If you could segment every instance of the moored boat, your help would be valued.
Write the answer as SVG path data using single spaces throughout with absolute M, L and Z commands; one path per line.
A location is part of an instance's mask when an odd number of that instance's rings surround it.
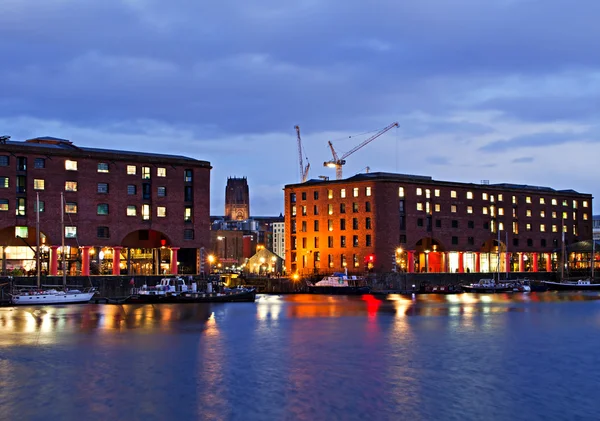
M 481 293 L 495 293 L 514 292 L 514 285 L 511 283 L 498 283 L 493 279 L 481 279 L 478 283 L 474 284 L 465 285 L 461 285 L 462 289 L 466 292 Z
M 327 276 L 315 284 L 308 284 L 308 291 L 314 294 L 337 295 L 359 295 L 368 294 L 370 291 L 370 287 L 365 285 L 360 285 L 363 281 L 363 280 L 354 276 L 350 277 L 344 273 L 334 273 L 333 275 Z
M 556 282 L 548 281 L 542 281 L 545 286 L 552 290 L 570 290 L 575 291 L 596 290 L 600 290 L 600 283 L 593 283 L 588 279 L 583 279 L 585 280 L 569 281 Z
M 95 288 L 90 288 L 83 291 L 75 289 L 58 290 L 56 289 L 47 289 L 41 290 L 35 289 L 25 290 L 11 294 L 11 304 L 16 305 L 35 305 L 58 304 L 69 304 L 88 303 L 96 292 Z
M 417 293 L 422 294 L 451 294 L 462 293 L 463 291 L 460 286 L 452 285 L 433 285 L 428 282 L 422 282 Z

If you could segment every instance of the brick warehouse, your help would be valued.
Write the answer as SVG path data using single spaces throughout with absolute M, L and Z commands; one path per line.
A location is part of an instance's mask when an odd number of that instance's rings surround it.
M 0 146 L 0 237 L 2 273 L 30 272 L 35 266 L 36 224 L 36 195 L 39 194 L 42 271 L 51 275 L 62 273 L 58 263 L 61 259 L 61 192 L 64 192 L 65 230 L 65 253 L 68 274 L 145 274 L 178 273 L 182 268 L 185 273 L 195 273 L 199 270 L 200 250 L 209 247 L 210 163 L 186 157 L 78 147 L 68 140 L 45 137 L 20 142 L 10 141 Z
M 367 269 L 375 271 L 437 272 L 554 271 L 558 266 L 557 250 L 562 246 L 561 230 L 565 230 L 565 244 L 592 238 L 592 196 L 571 190 L 556 190 L 546 187 L 505 184 L 473 184 L 432 180 L 432 177 L 384 173 L 368 173 L 341 180 L 310 180 L 306 183 L 285 185 L 285 200 L 286 264 L 291 271 L 304 274 L 345 270 L 359 274 Z

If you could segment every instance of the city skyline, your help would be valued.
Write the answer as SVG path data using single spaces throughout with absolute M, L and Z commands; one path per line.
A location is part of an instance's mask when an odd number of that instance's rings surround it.
M 441 180 L 539 185 L 596 195 L 593 155 L 600 153 L 597 98 L 600 91 L 600 55 L 594 45 L 600 31 L 593 19 L 600 13 L 600 4 L 590 0 L 580 2 L 576 9 L 564 0 L 478 2 L 471 0 L 443 2 L 386 2 L 367 10 L 358 2 L 287 5 L 262 0 L 248 5 L 228 1 L 210 5 L 182 0 L 163 5 L 159 2 L 113 1 L 83 5 L 75 0 L 18 2 L 9 0 L 0 6 L 0 53 L 5 59 L 0 71 L 0 133 L 19 141 L 40 136 L 67 138 L 79 146 L 184 155 L 211 162 L 211 214 L 220 215 L 223 211 L 225 185 L 229 176 L 247 176 L 252 204 L 250 215 L 274 215 L 283 212 L 283 186 L 300 181 L 295 128 L 299 124 L 306 153 L 311 163 L 309 178 L 336 175 L 322 163 L 332 158 L 326 142 L 331 139 L 341 155 L 365 138 L 350 135 L 376 130 L 398 120 L 400 125 L 348 158 L 344 178 L 365 170 L 425 175 Z M 600 213 L 600 206 L 594 202 L 594 213 Z

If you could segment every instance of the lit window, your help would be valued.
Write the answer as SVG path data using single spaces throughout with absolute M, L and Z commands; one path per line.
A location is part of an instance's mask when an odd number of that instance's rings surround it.
M 333 220 L 328 220 L 328 231 L 333 231 Z
M 567 212 L 563 212 L 562 215 L 562 219 L 567 219 L 568 217 L 568 216 Z
M 346 196 L 346 189 L 341 189 L 340 196 L 341 198 L 345 198 Z
M 44 190 L 45 186 L 45 181 L 42 179 L 34 179 L 34 189 L 37 190 Z
M 332 189 L 328 189 L 328 199 L 332 199 L 333 197 L 333 191 Z
M 495 213 L 495 208 L 496 210 L 495 205 L 494 207 L 493 205 L 489 207 L 490 212 L 490 216 L 494 217 L 496 216 Z
M 431 191 L 430 189 L 426 189 L 425 192 L 427 200 L 428 199 L 430 199 L 431 195 Z
M 457 209 L 456 205 L 451 205 L 451 211 L 452 213 L 456 213 L 457 211 Z
M 328 206 L 328 213 L 329 215 L 333 215 L 333 206 L 334 205 L 330 204 Z
M 293 205 L 292 208 L 292 216 L 296 216 L 297 212 L 297 210 L 296 205 Z
M 490 202 L 493 203 L 495 202 L 495 198 L 494 195 L 490 195 Z
M 540 212 L 540 217 L 544 218 L 545 216 L 545 211 L 543 210 L 541 211 Z
M 457 198 L 457 192 L 453 190 L 451 192 L 451 198 Z
M 142 179 L 150 179 L 151 177 L 150 167 L 142 167 Z
M 526 231 L 531 231 L 531 227 L 532 227 L 530 223 L 527 223 L 526 226 Z
M 77 192 L 77 182 L 73 181 L 66 181 L 65 184 L 65 191 Z
M 588 220 L 588 215 L 589 214 L 585 213 L 583 215 L 583 220 Z
M 150 210 L 150 205 L 148 204 L 143 204 L 142 207 L 142 219 L 145 220 L 150 220 L 150 215 L 151 217 Z
M 572 228 L 573 226 L 573 233 L 574 235 L 578 235 L 577 229 L 577 225 L 573 225 Z
M 540 204 L 545 204 L 545 198 L 542 197 L 541 196 L 539 200 Z
M 421 196 L 422 194 L 422 188 L 417 188 L 416 191 L 416 195 Z
M 482 199 L 484 200 L 488 200 L 488 193 L 484 193 L 486 192 L 482 193 Z
M 9 188 L 9 177 L 0 177 L 0 188 Z
M 371 196 L 371 187 L 366 187 L 365 195 L 368 197 Z
M 440 189 L 435 189 L 434 192 L 435 197 L 440 197 Z
M 16 226 L 15 229 L 15 238 L 28 238 L 28 227 L 24 226 Z
M 552 218 L 556 219 L 557 217 L 557 212 L 553 211 L 552 214 Z
M 585 208 L 589 207 L 588 206 L 588 201 L 583 201 L 582 206 Z
M 130 175 L 135 175 L 137 171 L 137 167 L 133 165 L 127 165 L 127 174 Z
M 157 190 L 157 196 L 160 197 L 165 197 L 166 195 L 166 187 L 162 186 L 159 186 Z
M 17 198 L 16 203 L 16 215 L 19 216 L 26 216 L 26 198 Z
M 473 199 L 473 193 L 470 191 L 466 193 L 466 198 L 469 199 Z
M 567 225 L 563 225 L 563 231 L 564 233 L 568 233 L 568 229 Z
M 166 177 L 166 168 L 165 168 L 159 167 L 161 168 L 157 168 L 157 177 Z
M 399 187 L 399 197 L 405 197 L 404 187 Z
M 8 199 L 0 199 L 0 211 L 8 211 L 9 209 L 9 203 Z
M 132 205 L 128 205 L 127 208 L 127 216 L 136 216 L 136 206 Z
M 166 217 L 166 207 L 162 206 L 158 206 L 157 209 L 157 217 Z
M 531 197 L 530 196 L 526 196 L 526 203 L 528 204 L 532 203 Z
M 504 214 L 504 212 L 503 208 L 498 208 L 498 214 L 499 216 L 503 216 Z
M 503 201 L 503 196 L 502 194 L 498 194 L 498 201 Z
M 192 213 L 193 215 L 192 209 L 194 208 L 187 206 L 184 211 L 184 222 L 191 222 L 192 220 Z
M 360 188 L 356 187 L 354 188 L 353 189 L 353 197 L 358 197 L 359 195 L 359 189 Z
M 482 209 L 482 213 L 485 215 L 489 214 L 488 213 L 488 209 L 487 207 L 483 207 Z
M 188 183 L 193 181 L 193 171 L 190 169 L 186 169 L 184 172 L 184 182 Z
M 65 162 L 65 169 L 71 171 L 77 171 L 77 161 L 67 160 Z
M 471 206 L 467 206 L 467 212 L 468 214 L 472 214 L 473 212 L 473 207 Z
M 97 172 L 102 173 L 108 173 L 109 171 L 109 167 L 108 163 L 98 163 L 97 168 Z
M 512 198 L 512 202 L 513 204 L 517 204 L 517 197 L 513 195 Z
M 541 224 L 540 227 L 540 232 L 544 232 L 546 231 L 545 226 L 545 224 Z
M 423 211 L 424 207 L 423 209 L 423 203 L 421 202 L 419 202 L 415 205 L 417 206 L 417 210 L 419 211 Z
M 65 229 L 65 237 L 68 238 L 76 238 L 77 236 L 77 227 L 75 226 L 66 226 Z
M 97 214 L 100 215 L 108 215 L 109 213 L 109 205 L 105 203 L 101 204 L 98 204 L 97 209 Z
M 498 228 L 501 232 L 502 231 L 504 230 L 504 226 L 503 222 L 499 222 L 498 224 Z
M 66 202 L 65 207 L 65 213 L 77 214 L 77 203 L 75 202 Z
M 531 217 L 532 216 L 532 212 L 531 209 L 527 209 L 526 211 L 526 215 L 527 217 Z
M 562 206 L 568 206 L 568 200 L 564 199 L 562 202 Z
M 552 225 L 552 231 L 553 233 L 557 233 L 558 231 L 558 226 L 556 225 Z
M 578 204 L 576 200 L 573 200 L 572 205 L 573 203 L 573 209 L 577 209 L 578 208 Z
M 436 212 L 440 212 L 441 210 L 441 205 L 439 204 L 435 204 L 435 210 Z

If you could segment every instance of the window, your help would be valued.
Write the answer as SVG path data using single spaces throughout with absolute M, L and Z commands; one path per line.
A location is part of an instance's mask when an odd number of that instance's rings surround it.
M 137 167 L 133 165 L 127 165 L 127 166 L 126 170 L 128 175 L 136 175 L 137 169 Z
M 193 208 L 189 206 L 186 206 L 184 209 L 184 222 L 192 222 L 193 212 Z
M 16 185 L 16 189 L 17 193 L 25 193 L 26 191 L 26 176 L 17 176 Z
M 519 223 L 515 221 L 512 225 L 513 225 L 512 228 L 514 234 L 519 234 L 518 224 Z
M 97 166 L 97 172 L 102 173 L 108 173 L 109 171 L 109 167 L 108 163 L 98 163 Z
M 527 246 L 529 247 L 533 247 L 533 239 L 527 239 Z
M 545 226 L 545 224 L 541 224 L 540 227 L 540 232 L 544 232 L 546 231 Z
M 328 231 L 333 231 L 333 220 L 328 220 Z
M 473 212 L 473 207 L 471 206 L 467 206 L 467 213 L 472 214 Z
M 313 208 L 313 214 L 315 215 L 319 215 L 318 209 L 318 205 L 314 205 Z
M 186 169 L 184 172 L 184 182 L 189 183 L 191 183 L 193 180 L 193 170 L 189 169 Z
M 302 200 L 306 200 L 307 199 L 307 195 L 306 192 L 302 192 L 301 194 L 301 198 Z
M 482 193 L 482 200 L 488 200 L 488 193 Z
M 150 179 L 151 177 L 151 171 L 150 167 L 147 167 L 143 166 L 142 169 L 142 179 Z
M 345 230 L 346 228 L 345 219 L 340 219 L 340 230 Z
M 576 200 L 574 200 L 573 199 L 572 204 L 573 209 L 577 209 L 578 208 L 578 204 Z
M 15 229 L 15 238 L 28 238 L 28 227 L 24 226 L 16 226 Z
M 109 227 L 104 226 L 101 226 L 97 227 L 97 238 L 106 239 L 110 238 L 109 237 Z
M 457 236 L 452 236 L 451 241 L 451 242 L 453 245 L 457 245 L 459 243 L 458 238 Z
M 166 217 L 166 207 L 162 206 L 158 206 L 157 209 L 157 217 Z
M 451 205 L 451 213 L 456 213 L 457 211 L 457 206 L 455 205 Z
M 501 201 L 499 202 L 503 201 L 503 196 L 502 194 L 498 194 L 498 201 Z
M 416 205 L 417 212 L 418 211 L 423 211 L 424 209 L 423 204 L 422 202 L 418 202 Z
M 556 219 L 557 217 L 557 212 L 553 211 L 552 214 L 552 218 Z
M 0 188 L 9 188 L 9 177 L 0 177 Z
M 307 232 L 307 221 L 302 221 L 301 226 L 301 232 Z
M 188 202 L 193 201 L 193 191 L 191 186 L 185 186 L 184 189 L 184 201 Z
M 405 194 L 404 187 L 399 187 L 399 197 L 403 198 L 404 196 L 405 198 Z
M 340 236 L 340 247 L 344 248 L 345 246 L 346 248 L 346 237 L 344 236 Z
M 34 179 L 34 190 L 44 190 L 45 188 L 45 180 L 41 179 Z
M 17 170 L 20 171 L 26 171 L 27 169 L 27 158 L 25 157 L 17 157 Z
M 514 204 L 518 204 L 518 202 L 517 197 L 513 195 L 512 198 L 512 203 Z
M 532 225 L 529 223 L 527 223 L 526 226 L 526 231 L 531 231 L 532 229 Z
M 292 206 L 291 214 L 294 218 L 297 214 L 297 209 L 295 205 Z
M 568 217 L 568 216 L 567 212 L 562 212 L 562 219 L 567 219 Z
M 474 245 L 474 237 L 468 237 L 467 240 L 468 245 Z
M 434 192 L 435 197 L 440 197 L 440 189 L 435 189 Z
M 126 215 L 129 216 L 136 216 L 137 212 L 136 210 L 136 206 L 134 205 L 128 205 L 126 209 Z
M 371 212 L 371 207 L 370 202 L 365 202 L 365 211 L 367 212 Z
M 353 247 L 357 247 L 359 246 L 359 242 L 358 235 L 354 235 L 353 238 Z
M 513 238 L 513 246 L 518 247 L 519 245 L 519 239 L 517 238 Z
M 143 204 L 142 207 L 142 219 L 145 220 L 150 220 L 151 214 L 150 205 L 148 204 Z
M 539 199 L 539 203 L 543 205 L 544 203 L 545 205 L 545 198 L 541 197 Z
M 583 201 L 582 206 L 585 208 L 589 207 L 588 206 L 588 201 Z
M 346 196 L 346 189 L 341 189 L 340 193 L 340 197 L 343 198 L 347 197 Z
M 65 163 L 65 169 L 69 171 L 77 171 L 77 161 L 70 160 L 66 160 Z
M 333 199 L 333 191 L 332 189 L 328 189 L 328 199 Z
M 109 186 L 108 183 L 98 183 L 97 186 L 97 192 L 103 194 L 107 194 L 109 190 Z
M 328 236 L 328 248 L 333 248 L 334 244 L 333 236 Z
M 399 236 L 399 243 L 404 244 L 406 244 L 407 241 L 406 236 L 407 235 L 403 234 Z
M 488 213 L 488 207 L 483 207 L 482 210 L 482 214 L 487 215 Z
M 194 230 L 192 229 L 184 229 L 184 240 L 193 240 L 194 238 Z
M 9 165 L 9 156 L 5 155 L 0 155 L 0 167 L 10 166 Z
M 359 229 L 359 225 L 358 218 L 353 218 L 353 230 L 357 230 Z
M 503 208 L 498 208 L 498 214 L 499 216 L 503 216 L 504 214 L 504 212 Z
M 368 216 L 365 220 L 365 228 L 368 229 L 372 229 L 371 224 L 371 218 L 369 217 Z
M 359 195 L 359 189 L 360 188 L 356 187 L 354 188 L 353 189 L 353 197 L 358 197 Z
M 453 190 L 451 192 L 451 198 L 457 198 L 457 192 Z
M 9 209 L 9 203 L 8 199 L 0 199 L 0 211 L 8 211 Z
M 308 238 L 304 237 L 302 239 L 302 248 L 305 249 L 307 248 L 307 239 Z
M 165 197 L 166 195 L 166 187 L 162 186 L 159 186 L 157 189 L 157 196 L 160 197 Z
M 587 221 L 588 219 L 588 215 L 589 214 L 585 213 L 583 215 L 583 220 Z
M 435 212 L 440 212 L 441 210 L 441 205 L 439 204 L 435 204 L 434 206 Z
M 353 264 L 355 268 L 358 267 L 359 267 L 359 256 L 357 254 L 353 254 Z
M 552 231 L 553 233 L 557 233 L 558 232 L 558 228 L 556 224 L 555 226 L 553 223 L 552 227 Z
M 151 185 L 148 183 L 143 183 L 142 186 L 142 199 L 145 200 L 149 200 L 151 197 Z
M 473 199 L 473 192 L 469 191 L 466 194 L 466 198 L 469 199 Z
M 77 209 L 78 207 L 76 202 L 66 202 L 65 207 L 65 213 L 71 214 L 75 214 L 77 213 Z
M 317 220 L 314 221 L 314 226 L 313 228 L 314 232 L 318 232 L 319 230 L 319 221 Z
M 328 204 L 328 215 L 333 215 L 333 204 Z M 341 209 L 342 203 L 340 206 L 340 211 Z
M 442 226 L 442 221 L 439 219 L 438 218 L 435 222 L 436 228 L 441 228 Z
M 68 238 L 76 238 L 77 236 L 77 227 L 75 226 L 66 226 L 65 229 L 65 237 Z
M 307 214 L 307 207 L 308 206 L 305 205 L 301 206 L 301 212 L 302 216 L 306 216 Z
M 109 213 L 109 205 L 105 203 L 101 204 L 98 204 L 97 209 L 97 214 L 100 215 L 108 215 Z
M 568 200 L 564 199 L 562 202 L 562 206 L 566 206 L 564 207 L 568 206 Z
M 468 223 L 468 228 L 473 229 L 474 229 L 474 225 L 475 225 L 473 220 L 469 220 Z
M 34 161 L 34 168 L 37 169 L 41 169 L 45 168 L 45 159 L 43 158 L 36 158 Z
M 166 177 L 166 168 L 162 167 L 158 167 L 160 168 L 157 168 L 157 177 Z
M 135 185 L 128 185 L 127 188 L 127 194 L 130 195 L 136 195 L 137 191 L 137 186 Z
M 422 218 L 418 218 L 417 221 L 417 226 L 421 227 L 425 224 L 423 224 L 423 220 Z
M 458 225 L 458 220 L 452 220 L 451 223 L 452 228 L 458 228 L 459 224 Z
M 546 239 L 541 239 L 541 247 L 546 247 L 547 243 L 546 245 Z
M 357 202 L 353 202 L 353 213 L 358 213 L 359 211 L 359 206 Z
M 558 202 L 557 203 L 557 199 L 552 199 L 551 202 L 552 205 L 556 206 Z
M 16 201 L 16 215 L 19 216 L 26 216 L 26 199 L 24 198 L 17 198 Z
M 540 217 L 543 218 L 545 217 L 545 211 L 543 210 L 541 211 L 540 212 Z
M 531 204 L 532 202 L 532 200 L 530 196 L 526 196 L 526 202 L 527 204 Z
M 422 194 L 422 188 L 416 188 L 416 194 L 417 196 L 421 196 Z
M 365 195 L 368 197 L 371 196 L 372 192 L 371 187 L 366 187 L 365 191 Z
M 532 216 L 532 212 L 531 209 L 527 209 L 526 211 L 526 215 L 527 217 L 531 217 Z

